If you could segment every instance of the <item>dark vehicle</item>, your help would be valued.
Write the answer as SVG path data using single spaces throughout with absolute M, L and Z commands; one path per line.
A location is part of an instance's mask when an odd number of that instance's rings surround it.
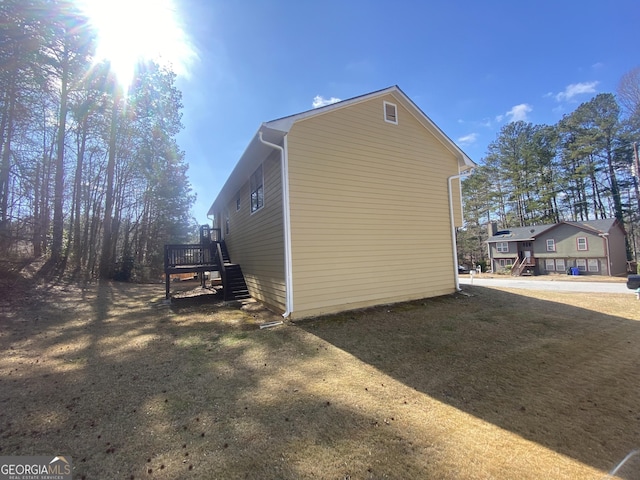
M 627 288 L 634 290 L 640 288 L 640 275 L 629 275 L 627 279 Z
M 459 265 L 458 268 L 458 273 L 461 274 L 466 274 L 470 273 L 470 269 L 462 265 Z

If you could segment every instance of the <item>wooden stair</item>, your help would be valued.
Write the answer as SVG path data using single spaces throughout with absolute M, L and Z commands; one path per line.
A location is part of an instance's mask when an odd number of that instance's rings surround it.
M 248 290 L 240 265 L 236 264 L 225 264 L 226 274 L 226 285 L 223 285 L 225 300 L 236 300 L 247 299 L 251 297 Z
M 525 257 L 520 262 L 516 261 L 512 267 L 511 274 L 513 276 L 533 276 L 532 270 L 533 271 L 535 267 L 535 259 L 532 257 Z
M 224 241 L 220 242 L 220 247 L 224 269 L 224 273 L 222 273 L 223 291 L 225 301 L 239 300 L 251 298 L 240 265 L 231 263 L 228 251 Z

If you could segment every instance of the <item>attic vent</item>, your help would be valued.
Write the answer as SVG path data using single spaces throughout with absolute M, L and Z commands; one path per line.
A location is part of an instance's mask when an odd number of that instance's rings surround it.
M 398 125 L 397 114 L 397 105 L 384 101 L 384 118 L 386 122 Z

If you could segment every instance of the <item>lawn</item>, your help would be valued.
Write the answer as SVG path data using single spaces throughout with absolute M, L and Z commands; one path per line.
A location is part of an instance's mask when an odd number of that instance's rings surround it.
M 259 325 L 278 317 L 254 304 L 227 307 L 211 296 L 177 298 L 170 307 L 163 303 L 164 286 L 104 283 L 82 287 L 62 284 L 34 287 L 17 276 L 0 281 L 0 437 L 0 455 L 71 455 L 76 479 L 383 479 L 512 479 L 603 479 L 640 441 L 640 304 L 630 295 L 567 294 L 464 287 L 468 293 L 347 313 L 260 330 Z M 618 472 L 619 478 L 638 478 L 640 460 L 635 455 Z

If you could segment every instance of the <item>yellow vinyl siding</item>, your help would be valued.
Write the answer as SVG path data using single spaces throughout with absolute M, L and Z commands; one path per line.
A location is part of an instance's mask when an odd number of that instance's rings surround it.
M 237 192 L 226 203 L 230 219 L 230 231 L 225 237 L 231 261 L 241 266 L 250 294 L 255 298 L 273 307 L 284 311 L 285 305 L 284 256 L 284 244 L 281 183 L 281 162 L 279 152 L 274 151 L 263 164 L 264 186 L 264 206 L 254 213 L 250 213 L 250 186 L 248 178 L 239 191 L 241 206 L 240 210 L 236 211 Z
M 353 308 L 451 293 L 455 290 L 447 178 L 458 173 L 458 160 L 394 97 L 390 95 L 332 111 L 330 115 L 319 115 L 300 121 L 293 126 L 288 136 L 294 305 L 294 318 Z M 398 126 L 384 122 L 383 99 L 396 104 L 398 109 Z M 460 194 L 454 189 L 453 198 L 459 214 Z

